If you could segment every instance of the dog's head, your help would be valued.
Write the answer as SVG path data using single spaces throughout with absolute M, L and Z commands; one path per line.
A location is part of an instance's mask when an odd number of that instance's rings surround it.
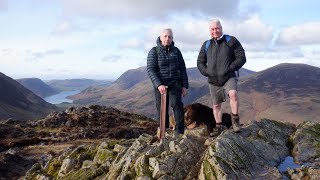
M 185 107 L 184 110 L 184 120 L 185 126 L 188 126 L 195 122 L 195 119 L 193 118 L 194 110 L 191 105 L 189 105 Z

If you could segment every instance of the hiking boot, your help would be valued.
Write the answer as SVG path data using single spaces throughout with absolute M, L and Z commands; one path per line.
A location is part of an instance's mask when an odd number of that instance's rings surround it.
M 236 133 L 241 131 L 240 119 L 238 114 L 234 115 L 236 114 L 231 113 L 232 121 L 233 131 L 236 132 Z
M 224 125 L 220 124 L 217 124 L 215 128 L 213 128 L 213 133 L 212 131 L 209 135 L 210 137 L 214 137 L 219 135 L 226 129 L 227 129 Z

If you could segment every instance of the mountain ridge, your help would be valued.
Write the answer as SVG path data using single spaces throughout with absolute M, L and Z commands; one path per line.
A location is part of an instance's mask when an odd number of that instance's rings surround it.
M 61 91 L 79 90 L 83 90 L 91 86 L 109 86 L 112 82 L 113 81 L 103 80 L 85 79 L 66 79 L 62 80 L 50 80 L 45 82 L 52 87 Z
M 274 116 L 279 115 L 283 120 L 285 114 L 292 118 L 295 123 L 300 123 L 304 120 L 319 121 L 320 98 L 317 89 L 320 89 L 319 80 L 315 79 L 319 73 L 320 68 L 315 67 L 303 64 L 289 64 L 280 64 L 259 72 L 250 73 L 246 76 L 240 76 L 239 82 L 240 110 L 244 121 L 265 116 L 265 118 L 278 119 Z M 92 88 L 71 97 L 75 103 L 84 104 L 101 104 L 109 106 L 114 106 L 119 109 L 131 112 L 141 113 L 150 117 L 155 118 L 156 111 L 154 101 L 152 84 L 146 75 L 137 77 L 146 77 L 141 82 L 128 86 L 124 88 L 123 83 L 132 81 L 123 77 L 136 77 L 132 74 L 135 70 L 130 70 L 131 76 L 123 75 L 109 87 L 105 88 Z M 206 105 L 211 106 L 209 91 L 206 80 L 199 72 L 196 68 L 188 69 L 190 86 L 187 97 L 183 98 L 184 105 L 190 104 L 195 102 L 199 102 Z M 228 103 L 224 103 L 224 110 L 229 110 Z M 140 68 L 138 72 L 145 72 L 145 68 Z M 298 108 L 302 113 L 298 115 Z M 118 85 L 120 81 L 122 85 Z M 293 112 L 289 109 L 293 108 Z M 281 113 L 282 110 L 286 113 Z M 135 79 L 133 82 L 137 82 Z
M 23 78 L 21 79 L 16 79 L 16 81 L 17 81 L 25 87 L 30 90 L 37 95 L 43 98 L 59 93 L 60 91 L 48 85 L 40 79 L 38 78 Z
M 51 112 L 59 109 L 55 106 L 46 102 L 40 97 L 34 94 L 33 92 L 26 88 L 18 82 L 2 73 L 0 73 L 0 119 L 14 118 L 15 119 L 24 120 L 37 118 L 44 117 Z

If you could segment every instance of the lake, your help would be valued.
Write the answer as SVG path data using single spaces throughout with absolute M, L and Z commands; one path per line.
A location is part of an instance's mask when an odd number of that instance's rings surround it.
M 44 98 L 45 101 L 52 104 L 59 104 L 65 102 L 71 103 L 74 101 L 70 99 L 65 98 L 68 96 L 74 95 L 80 92 L 80 90 L 74 90 L 72 91 L 64 91 L 54 95 L 46 97 L 47 98 Z

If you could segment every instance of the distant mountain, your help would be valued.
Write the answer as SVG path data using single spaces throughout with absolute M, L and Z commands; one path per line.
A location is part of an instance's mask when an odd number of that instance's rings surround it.
M 147 74 L 147 71 L 146 66 L 135 69 L 132 69 L 127 71 L 120 76 L 114 83 L 115 84 L 124 89 L 127 89 L 132 87 L 138 83 L 143 82 L 141 81 L 149 80 L 149 78 Z M 199 71 L 197 67 L 193 67 L 191 68 L 187 68 L 187 72 L 189 80 L 204 81 L 205 81 L 208 79 L 202 75 Z M 239 72 L 240 76 L 240 78 L 242 78 L 252 74 L 256 72 L 249 70 L 248 70 L 244 68 L 241 68 Z
M 262 118 L 275 119 L 283 121 L 288 121 L 292 123 L 299 124 L 304 121 L 320 122 L 320 80 L 317 78 L 320 77 L 320 68 L 304 64 L 295 64 L 283 63 L 259 72 L 245 78 L 239 80 L 240 113 L 242 121 L 254 119 L 258 120 Z M 197 100 L 197 101 L 210 106 L 209 95 L 206 95 Z M 226 102 L 223 107 L 226 112 L 230 111 L 229 102 Z
M 319 93 L 320 85 L 320 80 L 316 78 L 320 77 L 320 68 L 315 67 L 303 64 L 280 64 L 263 71 L 255 72 L 244 69 L 240 70 L 239 88 L 240 106 L 240 112 L 242 121 L 265 118 L 281 120 L 286 120 L 290 119 L 291 122 L 298 124 L 304 121 L 320 121 L 320 97 Z M 153 89 L 149 79 L 145 74 L 146 72 L 145 67 L 126 72 L 116 81 L 109 87 L 91 87 L 72 97 L 74 103 L 85 104 L 98 104 L 115 107 L 122 110 L 143 114 L 154 118 L 156 114 Z M 196 68 L 187 68 L 190 86 L 188 96 L 183 99 L 185 105 L 196 102 L 199 102 L 211 106 L 210 96 L 206 79 L 202 77 Z M 225 112 L 230 112 L 229 101 L 223 107 Z M 249 75 L 245 76 L 246 72 Z
M 110 85 L 111 83 L 112 85 L 112 81 L 102 80 L 83 79 L 68 79 L 64 80 L 52 80 L 45 82 L 52 87 L 61 91 L 81 90 L 85 89 L 91 86 L 98 86 L 105 87 Z
M 145 66 L 136 69 L 132 69 L 127 71 L 120 76 L 114 83 L 115 84 L 116 84 L 123 89 L 128 89 L 134 86 L 139 83 L 148 79 L 147 70 Z
M 44 101 L 43 99 L 36 95 L 31 91 L 16 81 L 0 72 L 0 119 L 15 118 L 13 119 L 23 120 L 44 117 L 51 112 L 58 110 L 57 107 Z
M 187 71 L 187 75 L 188 73 L 189 80 L 198 80 L 207 81 L 207 78 L 201 74 L 197 67 L 191 67 L 193 68 L 188 68 Z M 241 79 L 255 73 L 256 72 L 243 68 L 242 67 L 239 71 L 239 78 Z
M 290 97 L 288 96 L 315 95 L 319 95 L 320 85 L 320 79 L 319 81 L 320 73 L 320 68 L 312 66 L 303 64 L 295 64 L 283 63 L 260 72 L 253 75 L 249 78 L 243 79 L 241 83 L 240 90 L 244 92 L 248 92 L 253 90 L 266 93 L 270 95 L 279 96 L 283 92 L 283 96 Z
M 239 90 L 241 93 L 241 98 L 240 102 L 243 101 L 243 114 L 249 118 L 254 118 L 258 119 L 264 117 L 272 119 L 277 119 L 281 120 L 290 119 L 291 122 L 298 123 L 302 121 L 309 121 L 320 122 L 320 92 L 319 94 L 320 86 L 320 68 L 303 64 L 290 64 L 286 63 L 278 65 L 257 73 L 245 79 L 240 80 L 239 86 Z
M 133 69 L 129 70 L 122 74 L 111 86 L 107 87 L 91 87 L 84 90 L 80 93 L 76 95 L 69 97 L 74 100 L 73 103 L 86 104 L 100 104 L 108 106 L 112 106 L 122 110 L 138 113 L 146 115 L 150 117 L 155 117 L 155 112 L 156 114 L 154 99 L 154 94 L 151 82 L 147 74 L 146 67 L 139 67 L 141 68 Z M 196 67 L 191 68 L 187 68 L 190 86 L 189 89 L 189 95 L 185 98 L 183 100 L 185 104 L 189 104 L 195 102 L 196 100 L 209 93 L 208 90 L 208 86 L 206 82 L 206 78 L 201 75 Z M 246 74 L 250 74 L 255 72 L 242 68 L 240 72 L 246 72 Z M 245 77 L 244 75 L 241 77 Z
M 43 98 L 49 96 L 59 93 L 59 91 L 58 90 L 51 87 L 45 83 L 40 79 L 36 78 L 25 78 L 21 79 L 16 79 L 16 81 L 17 81 L 25 87 L 30 90 L 37 95 Z

